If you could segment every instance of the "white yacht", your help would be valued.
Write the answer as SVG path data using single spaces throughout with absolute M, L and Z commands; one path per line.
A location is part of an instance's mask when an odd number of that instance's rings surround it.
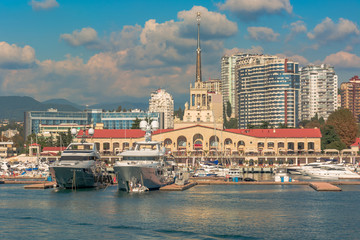
M 354 172 L 353 172 L 346 167 L 344 166 L 333 164 L 324 164 L 312 169 L 308 169 L 306 172 L 307 175 L 313 178 L 326 179 L 360 179 L 360 175 Z
M 145 121 L 141 121 L 140 124 L 141 129 L 146 131 L 145 141 L 140 142 L 136 142 L 133 150 L 125 151 L 119 154 L 122 158 L 121 161 L 116 162 L 113 167 L 118 183 L 118 189 L 129 192 L 135 192 L 139 189 L 146 190 L 153 190 L 158 189 L 168 183 L 170 179 L 174 179 L 172 175 L 168 172 L 173 168 L 167 161 L 165 154 L 165 148 L 161 148 L 161 142 L 151 141 L 151 131 L 158 129 L 158 122 L 154 121 L 150 125 Z

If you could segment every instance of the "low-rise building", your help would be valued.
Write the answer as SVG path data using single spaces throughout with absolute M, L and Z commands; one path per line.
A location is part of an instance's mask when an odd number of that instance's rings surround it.
M 193 126 L 177 129 L 161 129 L 154 132 L 152 139 L 155 141 L 161 141 L 168 152 L 175 154 L 187 154 L 193 152 L 204 154 L 209 154 L 214 151 L 222 154 L 233 155 L 250 154 L 251 152 L 264 154 L 299 153 L 310 153 L 321 152 L 321 133 L 319 129 L 229 129 L 223 130 L 200 125 L 193 125 Z M 138 141 L 143 141 L 145 132 L 139 129 L 131 129 L 127 130 L 123 129 L 116 130 L 104 129 L 99 129 L 94 131 L 94 135 L 86 140 L 95 143 L 101 154 L 113 155 L 130 148 Z M 82 131 L 80 131 L 77 138 L 79 142 L 82 135 Z
M 14 142 L 0 142 L 0 157 L 3 158 L 11 157 L 15 155 L 16 153 L 16 147 L 14 147 Z

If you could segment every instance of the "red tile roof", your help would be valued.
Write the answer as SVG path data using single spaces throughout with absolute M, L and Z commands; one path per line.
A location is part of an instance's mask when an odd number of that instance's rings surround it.
M 225 132 L 230 132 L 254 137 L 265 138 L 265 137 L 270 138 L 321 138 L 321 134 L 320 129 L 226 129 Z M 138 129 L 95 129 L 92 138 L 141 138 L 145 136 L 145 131 Z M 177 131 L 189 128 L 198 127 L 214 129 L 206 126 L 196 125 L 192 126 L 186 127 L 179 129 L 161 129 L 154 132 L 153 135 L 155 135 L 168 132 Z M 80 139 L 83 134 L 81 129 L 76 137 Z
M 92 138 L 140 138 L 145 136 L 145 132 L 139 129 L 95 129 Z M 77 138 L 81 138 L 83 134 L 83 130 L 80 130 L 77 136 Z
M 49 151 L 62 151 L 67 148 L 65 147 L 44 147 L 42 151 L 44 152 Z
M 227 129 L 224 131 L 241 134 L 254 137 L 265 138 L 307 138 L 321 138 L 322 136 L 320 130 L 321 129 L 313 129 Z
M 350 146 L 360 146 L 360 138 L 356 138 L 355 143 L 354 143 Z

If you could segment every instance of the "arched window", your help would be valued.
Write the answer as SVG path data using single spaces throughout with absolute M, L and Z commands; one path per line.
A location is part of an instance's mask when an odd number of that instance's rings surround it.
M 165 148 L 166 147 L 172 147 L 169 145 L 172 145 L 172 140 L 170 138 L 166 138 L 164 141 Z
M 200 140 L 196 140 L 194 143 L 194 149 L 197 150 L 201 150 L 203 146 L 202 145 L 202 141 Z
M 203 136 L 200 134 L 198 133 L 194 135 L 193 138 L 193 149 L 200 150 L 203 148 Z
M 245 146 L 245 142 L 242 140 L 238 141 L 238 142 L 237 146 L 240 147 L 241 146 Z
M 179 136 L 177 140 L 178 151 L 179 150 L 186 150 L 186 146 L 187 140 L 185 136 Z
M 217 148 L 217 147 L 219 144 L 219 138 L 216 136 L 211 136 L 209 140 L 210 146 L 210 148 Z
M 193 137 L 193 141 L 199 140 L 197 139 L 203 140 L 203 136 L 200 134 L 195 134 Z
M 224 142 L 225 147 L 227 145 L 232 145 L 232 140 L 230 138 L 226 138 Z

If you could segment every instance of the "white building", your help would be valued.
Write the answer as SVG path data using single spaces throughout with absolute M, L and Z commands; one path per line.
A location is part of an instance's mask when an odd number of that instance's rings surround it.
M 232 109 L 232 113 L 236 116 L 234 117 L 238 117 L 238 111 L 237 92 L 236 88 L 237 74 L 236 63 L 239 59 L 257 54 L 238 53 L 230 56 L 224 55 L 221 59 L 221 90 L 223 97 L 223 103 L 225 107 L 228 101 L 229 102 L 230 102 Z
M 1 132 L 1 136 L 5 137 L 10 138 L 14 137 L 16 134 L 19 134 L 19 131 L 15 129 L 14 130 L 12 129 L 8 129 L 8 130 Z
M 302 68 L 300 74 L 300 116 L 301 120 L 309 120 L 317 114 L 319 118 L 322 117 L 327 121 L 328 116 L 338 108 L 338 76 L 335 74 L 334 67 L 324 64 L 320 65 L 309 65 Z
M 172 96 L 163 89 L 159 89 L 157 90 L 151 94 L 151 97 L 149 101 L 149 112 L 155 112 L 164 113 L 164 129 L 174 128 L 174 101 Z

